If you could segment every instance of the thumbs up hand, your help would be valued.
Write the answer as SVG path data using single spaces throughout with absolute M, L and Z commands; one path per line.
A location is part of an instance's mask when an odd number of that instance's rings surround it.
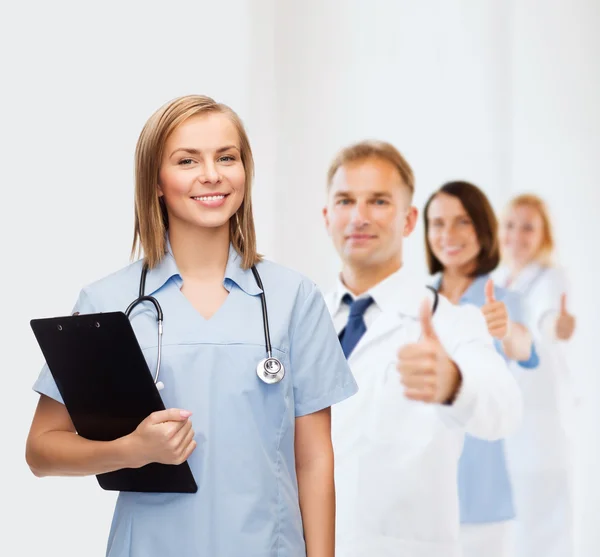
M 420 320 L 422 331 L 422 336 L 418 342 L 404 345 L 397 353 L 397 369 L 400 373 L 401 381 L 405 388 L 405 395 L 407 399 L 431 403 L 447 403 L 454 399 L 461 382 L 461 373 L 445 351 L 433 327 L 430 302 L 426 299 L 422 304 L 420 312 Z
M 573 334 L 575 329 L 576 321 L 574 316 L 568 312 L 566 295 L 564 292 L 561 297 L 560 311 L 556 321 L 556 335 L 559 340 L 569 340 Z
M 490 278 L 485 285 L 485 293 L 486 301 L 481 310 L 485 318 L 489 333 L 495 338 L 502 340 L 508 336 L 509 328 L 509 322 L 508 313 L 505 304 L 495 299 L 493 282 Z

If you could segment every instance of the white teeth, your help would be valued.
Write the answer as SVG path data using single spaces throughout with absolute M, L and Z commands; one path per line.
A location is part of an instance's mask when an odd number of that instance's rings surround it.
M 225 195 L 219 195 L 215 196 L 207 196 L 197 197 L 193 197 L 194 200 L 204 201 L 208 201 L 219 200 L 224 199 Z

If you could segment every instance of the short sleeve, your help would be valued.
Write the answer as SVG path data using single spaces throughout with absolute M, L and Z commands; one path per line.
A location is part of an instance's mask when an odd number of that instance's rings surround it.
M 313 413 L 345 400 L 357 392 L 358 388 L 342 350 L 331 319 L 322 295 L 316 285 L 305 286 L 309 292 L 303 303 L 299 302 L 300 307 L 294 321 L 294 328 L 291 335 L 289 355 L 293 385 L 296 417 Z
M 41 395 L 45 395 L 59 402 L 64 404 L 64 402 L 57 387 L 53 377 L 47 364 L 44 365 L 36 381 L 33 386 L 33 390 Z M 72 313 L 82 313 L 80 314 L 94 313 L 94 308 L 85 290 L 82 290 L 74 307 Z

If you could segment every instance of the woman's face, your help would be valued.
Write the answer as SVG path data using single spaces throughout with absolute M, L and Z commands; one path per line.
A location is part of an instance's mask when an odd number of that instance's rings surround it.
M 438 193 L 429 205 L 426 217 L 428 222 L 427 240 L 434 255 L 441 263 L 445 270 L 451 270 L 461 272 L 465 274 L 470 273 L 476 263 L 476 259 L 481 249 L 473 223 L 467 212 L 459 199 L 453 196 L 443 193 Z
M 241 158 L 239 137 L 236 128 L 227 115 L 219 113 L 211 113 L 192 117 L 180 124 L 167 139 L 159 172 L 159 194 L 166 204 L 170 228 L 179 224 L 204 228 L 216 228 L 229 226 L 229 220 L 241 206 L 245 192 L 245 171 Z
M 510 209 L 501 222 L 501 229 L 500 240 L 503 253 L 509 263 L 523 266 L 535 260 L 540 251 L 544 236 L 544 227 L 542 217 L 537 209 L 528 205 L 520 205 Z

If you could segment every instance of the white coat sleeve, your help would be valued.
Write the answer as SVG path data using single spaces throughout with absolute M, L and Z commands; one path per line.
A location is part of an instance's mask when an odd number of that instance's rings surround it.
M 532 329 L 542 334 L 542 336 L 551 340 L 556 340 L 555 328 L 556 318 L 559 316 L 561 297 L 563 293 L 568 293 L 569 287 L 566 275 L 562 269 L 556 268 L 550 268 L 544 274 L 539 282 L 535 287 L 535 303 L 532 309 L 533 315 Z
M 443 312 L 439 320 L 445 326 L 439 327 L 438 335 L 444 347 L 461 372 L 463 382 L 452 405 L 439 405 L 439 411 L 443 420 L 451 427 L 459 427 L 475 437 L 486 440 L 497 440 L 512 434 L 520 424 L 523 408 L 523 403 L 520 389 L 502 356 L 497 352 L 481 311 L 475 306 L 453 306 L 449 304 L 439 304 Z

